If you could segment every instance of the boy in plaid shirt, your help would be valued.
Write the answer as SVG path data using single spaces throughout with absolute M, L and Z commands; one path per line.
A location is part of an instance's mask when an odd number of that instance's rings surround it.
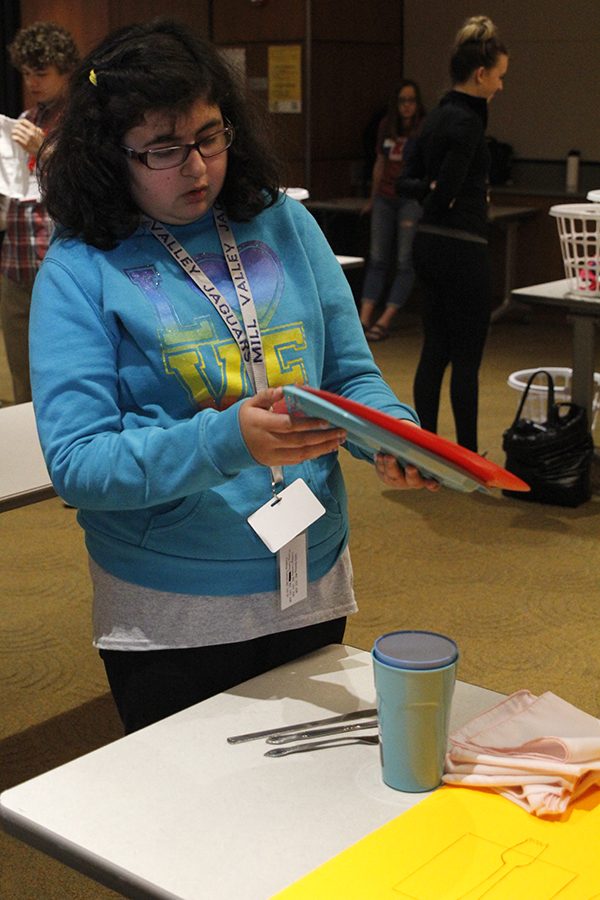
M 57 124 L 70 73 L 78 62 L 79 54 L 72 37 L 65 29 L 52 23 L 40 22 L 20 30 L 9 48 L 11 62 L 22 74 L 26 89 L 35 102 L 34 106 L 23 113 L 14 127 L 10 137 L 29 154 L 29 166 L 31 173 L 31 198 L 10 200 L 6 215 L 6 229 L 0 260 L 2 277 L 0 311 L 8 361 L 12 379 L 15 403 L 31 401 L 29 371 L 28 334 L 30 299 L 34 278 L 46 252 L 52 229 L 52 223 L 43 205 L 39 200 L 35 180 L 36 159 L 45 136 Z

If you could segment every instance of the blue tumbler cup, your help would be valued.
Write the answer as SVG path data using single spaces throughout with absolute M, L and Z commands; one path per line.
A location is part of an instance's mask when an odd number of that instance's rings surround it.
M 376 639 L 372 653 L 377 704 L 383 781 L 392 788 L 408 792 L 420 792 L 432 790 L 440 784 L 447 747 L 450 711 L 456 676 L 458 649 L 454 641 L 440 634 L 424 631 L 397 631 L 385 634 Z

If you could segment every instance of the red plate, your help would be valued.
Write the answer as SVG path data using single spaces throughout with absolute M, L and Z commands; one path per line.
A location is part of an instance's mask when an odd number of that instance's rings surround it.
M 305 385 L 296 385 L 292 392 L 305 391 L 325 402 L 333 405 L 400 438 L 407 443 L 423 449 L 460 470 L 486 488 L 497 488 L 514 491 L 530 491 L 529 486 L 517 476 L 489 460 L 447 439 L 353 400 L 330 392 Z M 326 412 L 319 417 L 327 419 Z

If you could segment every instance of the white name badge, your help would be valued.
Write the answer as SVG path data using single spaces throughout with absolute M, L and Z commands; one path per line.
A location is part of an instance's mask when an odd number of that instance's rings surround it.
M 250 516 L 247 521 L 271 552 L 276 553 L 283 547 L 305 530 L 325 513 L 325 508 L 302 479 L 298 479 L 271 499 Z

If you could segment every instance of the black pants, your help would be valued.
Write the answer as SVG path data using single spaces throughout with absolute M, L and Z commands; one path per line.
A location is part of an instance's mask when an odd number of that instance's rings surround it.
M 423 312 L 424 342 L 414 382 L 414 403 L 422 425 L 428 431 L 437 432 L 438 416 L 441 386 L 446 368 L 451 365 L 450 397 L 455 423 L 457 443 L 477 452 L 478 374 L 490 322 L 491 308 L 491 281 L 488 248 L 483 244 L 419 232 L 416 237 L 413 251 L 415 268 L 423 287 Z
M 345 617 L 323 623 L 265 636 L 248 641 L 188 649 L 137 651 L 118 651 L 100 650 L 115 703 L 127 734 L 142 728 L 298 657 L 330 644 L 342 643 L 346 622 Z

